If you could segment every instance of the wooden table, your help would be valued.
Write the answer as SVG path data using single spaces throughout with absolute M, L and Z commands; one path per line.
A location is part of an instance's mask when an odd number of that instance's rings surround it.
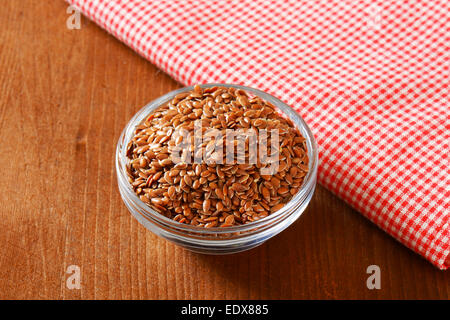
M 325 189 L 319 187 L 308 209 L 295 224 L 263 245 L 248 252 L 225 256 L 209 256 L 192 253 L 155 236 L 137 223 L 124 206 L 118 192 L 114 166 L 114 155 L 117 140 L 122 129 L 135 112 L 148 102 L 180 85 L 94 24 L 83 17 L 81 30 L 67 30 L 67 5 L 64 1 L 4 0 L 0 12 L 0 227 L 0 299 L 301 299 L 430 298 L 449 299 L 449 273 L 441 271 L 397 242 Z M 381 267 L 381 290 L 369 290 L 366 286 L 366 268 L 373 264 Z M 81 267 L 81 290 L 66 287 L 67 269 L 71 264 Z

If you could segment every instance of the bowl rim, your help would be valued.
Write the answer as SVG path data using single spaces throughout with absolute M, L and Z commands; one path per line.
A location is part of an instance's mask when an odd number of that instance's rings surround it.
M 279 210 L 259 220 L 242 225 L 233 226 L 224 228 L 218 227 L 206 228 L 177 222 L 159 213 L 145 203 L 136 195 L 128 181 L 125 168 L 126 160 L 126 147 L 134 133 L 135 127 L 147 117 L 149 113 L 168 102 L 175 96 L 180 93 L 193 90 L 194 86 L 187 86 L 171 91 L 148 103 L 138 111 L 134 115 L 125 126 L 119 138 L 116 149 L 116 170 L 119 187 L 121 183 L 127 195 L 139 209 L 139 213 L 145 212 L 145 218 L 156 221 L 161 224 L 170 229 L 175 229 L 181 232 L 185 232 L 215 235 L 216 234 L 238 233 L 255 229 L 269 225 L 279 219 L 283 220 L 283 215 L 289 214 L 295 205 L 307 199 L 309 192 L 315 188 L 318 166 L 318 150 L 316 141 L 310 128 L 301 116 L 293 108 L 274 96 L 256 88 L 236 84 L 218 83 L 199 84 L 202 89 L 218 86 L 222 87 L 240 89 L 255 95 L 272 104 L 292 121 L 306 139 L 309 162 L 309 170 L 299 191 L 294 195 L 292 199 Z

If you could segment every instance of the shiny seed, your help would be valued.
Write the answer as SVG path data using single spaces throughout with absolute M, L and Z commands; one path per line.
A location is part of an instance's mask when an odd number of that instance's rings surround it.
M 212 221 L 214 222 L 207 223 L 205 226 L 205 228 L 209 228 L 216 227 L 217 225 L 217 221 Z
M 200 186 L 201 185 L 199 180 L 195 180 L 192 184 L 192 186 L 194 189 L 198 189 Z
M 278 189 L 278 193 L 281 195 L 283 195 L 289 192 L 289 189 L 285 187 L 282 187 Z
M 281 209 L 284 205 L 285 204 L 280 203 L 278 204 L 277 204 L 271 208 L 272 213 L 277 211 Z
M 168 194 L 170 198 L 173 198 L 176 192 L 176 188 L 174 186 L 170 186 L 168 189 Z
M 243 90 L 221 87 L 205 88 L 195 85 L 192 91 L 178 94 L 167 104 L 161 106 L 146 117 L 144 121 L 136 127 L 134 135 L 127 144 L 126 155 L 129 161 L 126 170 L 127 178 L 135 192 L 143 202 L 147 203 L 160 213 L 172 218 L 178 222 L 200 227 L 227 227 L 249 223 L 256 221 L 282 208 L 301 188 L 308 171 L 309 160 L 306 141 L 290 120 L 282 117 L 271 104 L 258 97 L 251 97 Z M 246 136 L 245 154 L 234 155 L 239 164 L 226 162 L 226 157 L 216 150 L 225 144 L 232 147 L 237 151 L 237 141 L 229 141 L 223 137 L 218 138 L 209 133 L 207 128 L 215 128 L 224 135 L 227 129 L 278 129 L 280 134 L 280 145 L 273 146 L 268 142 L 257 147 L 278 152 L 280 156 L 278 171 L 275 175 L 260 175 L 260 169 L 267 166 L 268 157 L 260 156 L 257 163 L 247 161 L 257 159 L 249 154 L 250 144 L 250 135 Z M 182 152 L 180 163 L 173 163 L 170 154 L 183 144 L 189 152 Z M 197 119 L 203 125 L 199 135 L 194 132 L 194 123 Z M 196 139 L 208 136 L 209 142 L 203 143 L 196 150 Z M 193 159 L 190 155 L 203 157 L 204 153 L 206 157 L 202 163 L 192 163 Z M 186 140 L 181 128 L 190 132 L 190 140 Z
M 210 207 L 211 201 L 210 203 L 210 199 L 206 199 L 208 200 L 204 200 L 203 205 L 203 210 L 204 212 L 208 212 Z
M 235 217 L 232 215 L 230 215 L 225 218 L 225 223 L 231 225 L 233 225 L 235 222 Z
M 270 201 L 270 192 L 266 187 L 262 187 L 262 191 L 261 189 L 264 198 L 269 201 Z

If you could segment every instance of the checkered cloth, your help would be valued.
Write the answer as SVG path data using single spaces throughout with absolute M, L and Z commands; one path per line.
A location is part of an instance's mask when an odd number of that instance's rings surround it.
M 215 82 L 236 83 L 258 88 L 278 97 L 296 109 L 312 128 L 319 146 L 319 182 L 347 202 L 388 233 L 444 270 L 449 263 L 449 222 L 450 176 L 449 160 L 450 120 L 449 86 L 450 2 L 446 0 L 403 1 L 341 0 L 306 1 L 290 0 L 168 1 L 120 0 L 68 0 L 77 8 L 94 21 L 180 82 L 187 84 Z

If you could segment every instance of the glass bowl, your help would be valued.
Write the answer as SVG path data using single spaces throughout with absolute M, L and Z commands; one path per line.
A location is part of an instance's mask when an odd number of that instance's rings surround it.
M 126 148 L 134 133 L 135 127 L 141 123 L 149 113 L 172 100 L 177 94 L 187 91 L 194 90 L 192 86 L 179 89 L 168 93 L 148 104 L 135 114 L 124 129 L 119 139 L 116 150 L 116 168 L 119 190 L 123 201 L 131 213 L 142 225 L 155 234 L 175 243 L 192 251 L 209 254 L 224 254 L 240 252 L 256 247 L 285 229 L 298 219 L 305 210 L 311 199 L 315 189 L 317 177 L 318 155 L 317 146 L 313 134 L 305 122 L 296 111 L 280 100 L 260 90 L 240 85 L 215 83 L 201 85 L 202 88 L 217 86 L 241 89 L 262 99 L 272 104 L 287 117 L 291 119 L 294 124 L 306 139 L 309 162 L 309 171 L 305 177 L 302 187 L 284 207 L 262 219 L 243 225 L 221 228 L 205 228 L 179 223 L 160 214 L 139 199 L 128 180 L 126 165 L 128 161 L 126 154 Z

